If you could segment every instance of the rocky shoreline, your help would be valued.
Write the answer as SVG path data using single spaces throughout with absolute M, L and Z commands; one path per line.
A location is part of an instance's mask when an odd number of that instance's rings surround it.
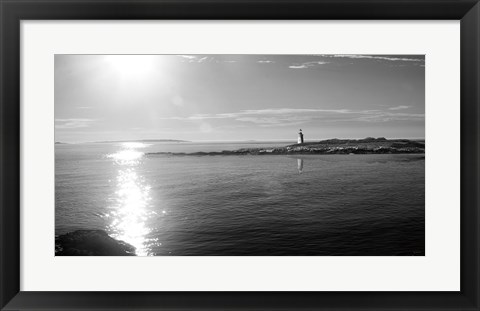
M 111 237 L 103 230 L 78 230 L 76 231 L 57 236 L 55 239 L 55 255 L 58 256 L 135 256 L 135 247 L 123 241 L 116 240 Z
M 356 140 L 354 139 L 332 139 L 315 142 L 311 142 L 299 144 L 295 144 L 282 147 L 270 148 L 246 148 L 235 150 L 228 150 L 217 152 L 198 152 L 190 153 L 160 152 L 148 153 L 145 155 L 194 156 L 206 156 L 229 155 L 280 155 L 303 154 L 418 154 L 425 153 L 425 145 L 424 141 L 418 141 L 403 139 L 396 139 L 388 140 L 384 138 L 368 138 Z

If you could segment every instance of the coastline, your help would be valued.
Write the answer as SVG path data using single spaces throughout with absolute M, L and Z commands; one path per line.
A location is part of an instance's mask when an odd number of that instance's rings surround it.
M 281 147 L 271 148 L 243 148 L 235 150 L 228 150 L 209 152 L 202 152 L 204 151 L 190 153 L 180 152 L 154 152 L 146 153 L 147 156 L 156 155 L 181 156 L 196 156 L 239 155 L 280 155 L 303 154 L 396 154 L 418 154 L 425 153 L 425 143 L 423 142 L 405 139 L 393 139 L 389 140 L 384 138 L 373 138 L 369 137 L 364 139 L 331 139 L 314 142 L 309 142 L 289 145 Z

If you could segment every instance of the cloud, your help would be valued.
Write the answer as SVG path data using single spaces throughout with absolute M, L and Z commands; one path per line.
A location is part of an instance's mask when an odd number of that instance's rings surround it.
M 290 126 L 304 123 L 313 120 L 311 116 L 306 115 L 304 116 L 275 116 L 267 117 L 261 116 L 253 117 L 255 116 L 247 117 L 240 117 L 236 119 L 237 121 L 253 123 L 258 125 L 262 127 L 275 127 Z
M 366 122 L 378 122 L 399 121 L 420 121 L 425 119 L 425 115 L 423 114 L 398 113 L 384 112 L 376 113 L 362 115 L 354 120 Z
M 176 55 L 179 57 L 183 58 L 185 62 L 194 63 L 207 63 L 205 62 L 214 63 L 235 63 L 238 61 L 234 60 L 230 60 L 218 59 L 220 58 L 214 56 L 194 55 Z
M 307 62 L 300 64 L 290 65 L 289 68 L 294 69 L 304 69 L 312 67 L 315 67 L 321 65 L 328 64 L 328 62 L 320 61 L 314 61 L 312 62 Z
M 207 61 L 209 57 L 205 56 L 191 55 L 178 55 L 176 56 L 180 57 L 184 59 L 184 62 L 195 63 L 201 63 Z
M 176 55 L 179 57 L 184 58 L 190 60 L 196 59 L 197 57 L 198 56 L 188 55 Z
M 389 108 L 389 110 L 401 110 L 409 108 L 409 106 L 402 105 L 398 106 Z
M 260 114 L 261 115 L 282 114 L 286 114 L 307 113 L 316 112 L 339 113 L 347 113 L 351 110 L 345 109 L 327 109 L 305 108 L 273 108 L 271 109 L 249 110 L 244 110 L 238 113 L 238 114 L 249 115 L 256 115 Z
M 334 55 L 323 55 L 321 56 L 328 57 L 341 58 L 362 59 L 371 59 L 376 60 L 393 61 L 414 62 L 424 62 L 424 59 L 416 58 L 398 57 L 384 56 L 366 55 L 344 54 L 336 54 Z
M 197 114 L 187 117 L 174 117 L 174 119 L 181 120 L 192 120 L 215 119 L 225 119 L 232 118 L 234 119 L 247 116 L 285 115 L 320 112 L 331 113 L 347 113 L 350 111 L 346 109 L 320 109 L 286 108 L 276 108 L 274 109 L 246 110 L 241 110 L 243 111 L 229 113 L 209 114 Z
M 58 129 L 63 129 L 82 128 L 88 127 L 90 126 L 92 122 L 97 121 L 94 119 L 70 118 L 72 119 L 55 119 L 55 128 Z
M 292 108 L 282 108 L 251 110 L 244 110 L 236 112 L 213 114 L 196 114 L 186 117 L 179 117 L 163 118 L 166 119 L 193 122 L 204 122 L 208 120 L 222 119 L 255 124 L 262 127 L 287 126 L 315 121 L 328 122 L 342 122 L 346 121 L 365 122 L 407 121 L 420 121 L 424 119 L 424 114 L 412 114 L 395 112 L 395 110 L 405 109 L 406 106 L 398 106 L 403 108 L 394 107 L 393 111 L 371 110 L 330 109 Z
M 257 61 L 257 63 L 276 63 L 274 61 L 268 60 L 261 60 Z

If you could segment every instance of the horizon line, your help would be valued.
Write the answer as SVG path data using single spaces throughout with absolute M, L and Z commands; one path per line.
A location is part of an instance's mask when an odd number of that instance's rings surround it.
M 275 139 L 235 140 L 194 140 L 172 139 L 137 139 L 115 140 L 91 141 L 78 141 L 74 142 L 60 141 L 55 141 L 54 144 L 70 144 L 109 143 L 117 143 L 150 141 L 151 142 L 159 141 L 175 143 L 238 143 L 259 142 L 257 143 L 274 142 L 287 142 L 292 141 L 296 142 L 298 139 L 289 138 L 287 139 Z M 305 142 L 311 142 L 334 139 L 364 139 L 369 137 L 378 138 L 382 137 L 391 140 L 398 139 L 421 140 L 425 140 L 425 137 L 388 137 L 380 136 L 378 137 L 368 136 L 366 137 L 348 137 L 316 138 L 305 140 Z

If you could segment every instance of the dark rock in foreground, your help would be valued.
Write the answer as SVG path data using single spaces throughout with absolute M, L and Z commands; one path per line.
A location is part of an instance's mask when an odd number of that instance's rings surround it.
M 103 230 L 79 230 L 72 232 L 56 237 L 55 242 L 55 255 L 58 256 L 135 256 L 135 247 L 125 242 L 116 240 L 112 238 Z
M 166 152 L 150 153 L 146 155 L 196 156 L 233 155 L 279 155 L 302 154 L 416 154 L 425 153 L 425 145 L 424 141 L 416 141 L 404 139 L 398 139 L 388 140 L 384 138 L 374 138 L 368 137 L 368 138 L 356 140 L 352 139 L 332 139 L 315 142 L 311 142 L 299 144 L 295 144 L 282 147 L 272 148 L 247 148 L 229 151 L 213 152 L 177 153 Z

